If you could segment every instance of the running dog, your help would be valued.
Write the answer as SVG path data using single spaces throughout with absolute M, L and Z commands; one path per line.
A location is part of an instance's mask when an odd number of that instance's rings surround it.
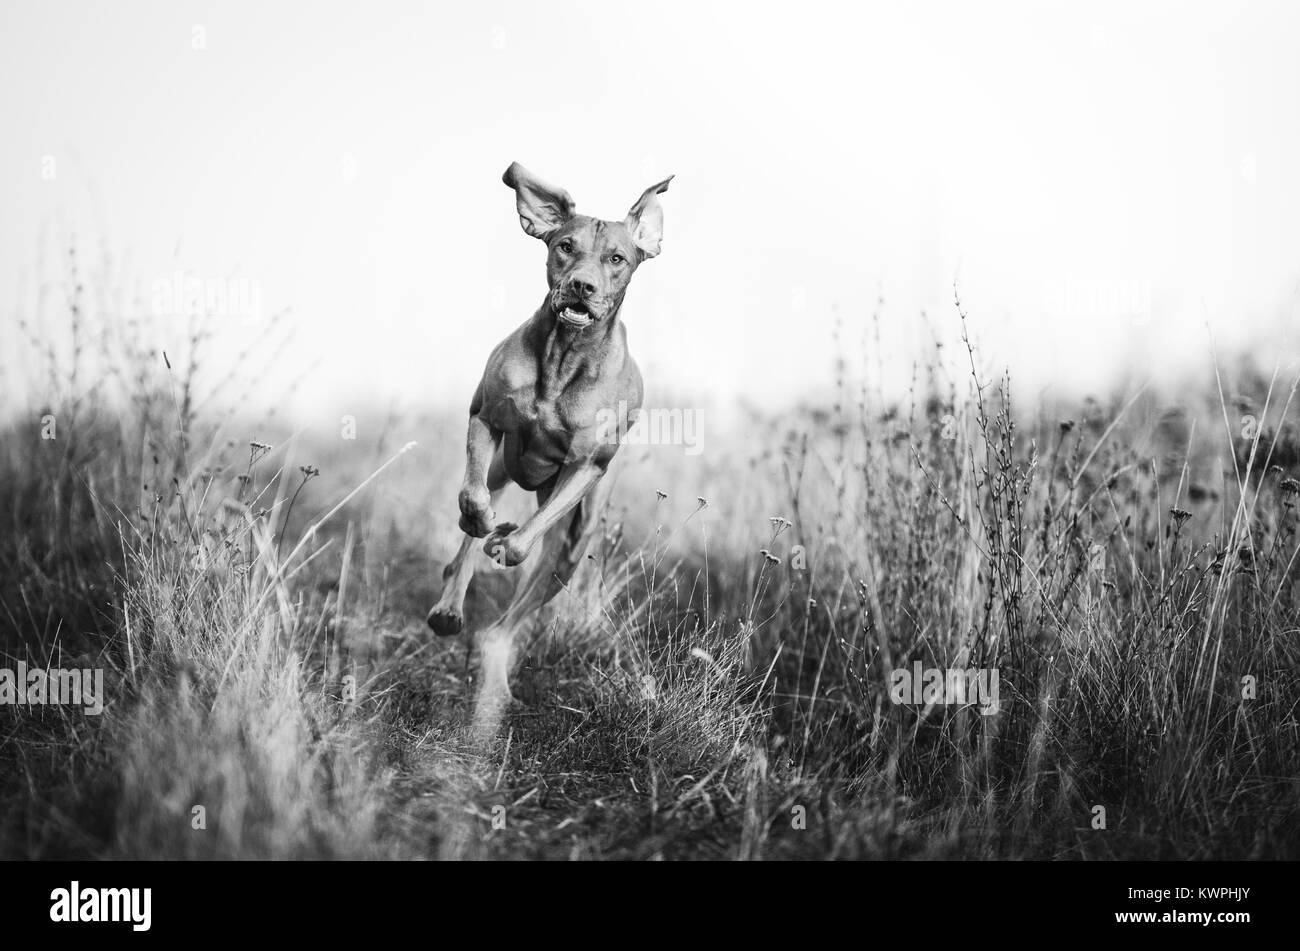
M 645 190 L 622 221 L 608 221 L 577 214 L 572 197 L 513 162 L 502 179 L 514 191 L 522 230 L 547 244 L 547 295 L 536 312 L 493 350 L 470 404 L 464 481 L 459 493 L 460 527 L 465 534 L 456 555 L 444 571 L 445 587 L 427 619 L 432 630 L 443 637 L 458 634 L 464 626 L 464 600 L 474 569 L 476 540 L 499 566 L 521 566 L 541 543 L 502 617 L 476 635 L 482 665 L 475 718 L 481 730 L 493 730 L 510 698 L 509 678 L 514 662 L 514 640 L 523 620 L 563 590 L 583 558 L 598 514 L 592 493 L 620 446 L 610 432 L 626 433 L 638 416 L 643 398 L 642 376 L 629 351 L 620 311 L 630 281 L 641 263 L 660 254 L 663 215 L 658 196 L 667 190 L 671 177 Z M 536 493 L 539 509 L 521 525 L 495 522 L 494 508 L 500 492 L 511 483 Z

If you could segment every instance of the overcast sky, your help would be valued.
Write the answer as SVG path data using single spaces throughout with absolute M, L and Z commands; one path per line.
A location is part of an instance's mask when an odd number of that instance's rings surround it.
M 951 296 L 956 279 L 990 364 L 1008 363 L 1028 385 L 1094 388 L 1125 358 L 1159 375 L 1207 357 L 1207 320 L 1224 346 L 1263 333 L 1281 353 L 1276 327 L 1295 322 L 1300 251 L 1300 3 L 896 3 L 733 5 L 706 3 L 78 3 L 7 0 L 0 15 L 0 300 L 6 308 L 0 343 L 10 349 L 14 308 L 31 297 L 42 234 L 55 246 L 69 234 L 118 249 L 149 306 L 180 272 L 258 305 L 218 323 L 218 352 L 232 358 L 271 313 L 290 307 L 299 333 L 263 393 L 269 400 L 308 364 L 320 363 L 296 396 L 302 411 L 362 394 L 417 405 L 442 399 L 464 404 L 491 346 L 530 314 L 545 294 L 542 244 L 522 233 L 500 173 L 514 160 L 571 191 L 581 212 L 619 220 L 645 186 L 676 173 L 665 207 L 664 252 L 637 273 L 624 311 L 633 350 L 655 391 L 775 403 L 829 379 L 837 317 L 856 355 L 864 321 L 883 292 L 881 360 L 894 383 L 905 378 L 928 311 L 938 333 L 957 343 Z M 174 350 L 185 323 L 164 308 L 156 335 Z

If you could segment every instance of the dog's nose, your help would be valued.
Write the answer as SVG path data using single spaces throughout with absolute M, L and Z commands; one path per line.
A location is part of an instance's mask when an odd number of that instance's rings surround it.
M 595 284 L 583 279 L 582 277 L 575 276 L 570 279 L 569 283 L 571 291 L 583 299 L 587 299 L 595 296 L 597 289 Z

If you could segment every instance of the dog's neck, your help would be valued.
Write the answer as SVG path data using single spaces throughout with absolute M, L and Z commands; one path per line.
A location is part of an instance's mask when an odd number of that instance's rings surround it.
M 541 398 L 553 398 L 564 391 L 578 377 L 599 377 L 624 340 L 618 325 L 621 303 L 606 316 L 582 328 L 569 327 L 555 315 L 548 296 L 534 316 L 532 322 L 540 344 L 537 351 L 541 356 L 538 388 Z

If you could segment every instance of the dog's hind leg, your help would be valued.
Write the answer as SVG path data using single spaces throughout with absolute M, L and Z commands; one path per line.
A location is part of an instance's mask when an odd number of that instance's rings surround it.
M 539 552 L 528 566 L 507 609 L 499 620 L 475 636 L 480 652 L 480 683 L 474 718 L 476 733 L 486 739 L 495 733 L 505 708 L 512 699 L 509 687 L 509 679 L 516 662 L 516 637 L 524 630 L 539 608 L 563 590 L 583 560 L 598 513 L 594 500 L 588 497 L 579 503 L 571 517 L 553 525 L 542 538 Z M 551 487 L 537 493 L 543 505 Z
M 583 560 L 592 537 L 592 529 L 598 519 L 598 509 L 594 499 L 588 497 L 579 502 L 570 517 L 550 527 L 543 537 L 535 564 L 526 566 L 530 569 L 521 581 L 505 613 L 495 626 L 520 627 L 540 608 L 564 590 Z
M 603 574 L 602 520 L 607 507 L 611 483 L 607 479 L 601 481 L 583 501 L 569 524 L 567 538 L 568 546 L 561 557 L 561 564 L 555 572 L 553 587 L 545 599 L 552 607 L 553 616 L 571 628 L 591 629 L 599 626 L 602 619 L 605 592 Z
M 556 526 L 555 531 L 563 529 L 558 552 L 541 605 L 553 605 L 548 617 L 570 627 L 590 625 L 600 617 L 601 585 L 601 571 L 599 563 L 587 556 L 598 533 L 598 525 L 607 501 L 606 485 L 602 480 L 576 508 L 567 525 Z

